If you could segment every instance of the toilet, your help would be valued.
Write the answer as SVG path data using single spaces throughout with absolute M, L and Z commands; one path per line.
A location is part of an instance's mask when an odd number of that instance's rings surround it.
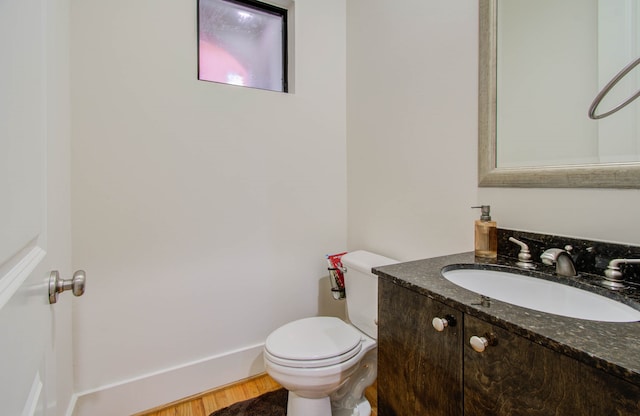
M 345 254 L 341 259 L 343 265 L 346 294 L 346 306 L 348 322 L 334 317 L 311 317 L 290 322 L 273 331 L 267 338 L 264 348 L 264 362 L 267 373 L 288 391 L 287 416 L 370 416 L 372 407 L 364 396 L 364 390 L 376 380 L 377 370 L 377 276 L 370 272 L 373 267 L 397 263 L 398 261 L 369 252 L 360 250 Z

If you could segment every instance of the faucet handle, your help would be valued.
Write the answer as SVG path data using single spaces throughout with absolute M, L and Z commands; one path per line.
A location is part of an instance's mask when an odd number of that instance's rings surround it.
M 608 268 L 604 271 L 605 279 L 601 283 L 605 286 L 611 289 L 618 290 L 625 289 L 626 287 L 623 274 L 620 268 L 620 264 L 640 264 L 640 259 L 614 259 L 609 262 Z
M 536 267 L 531 258 L 532 258 L 529 248 L 527 244 L 513 237 L 509 237 L 509 241 L 513 242 L 521 247 L 520 251 L 518 255 L 518 259 L 519 261 L 515 264 L 519 267 L 527 269 L 533 269 Z

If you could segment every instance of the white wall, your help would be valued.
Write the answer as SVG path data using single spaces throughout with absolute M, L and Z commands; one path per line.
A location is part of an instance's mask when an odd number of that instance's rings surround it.
M 141 402 L 137 396 L 155 396 L 155 403 L 145 402 L 148 407 L 248 376 L 262 370 L 260 346 L 268 333 L 288 320 L 315 315 L 328 291 L 318 292 L 326 272 L 325 254 L 346 248 L 346 13 L 344 0 L 298 0 L 295 4 L 295 94 L 285 94 L 196 81 L 196 1 L 152 0 L 85 0 L 72 3 L 73 263 L 87 270 L 88 284 L 84 302 L 79 302 L 75 317 L 76 381 L 81 396 L 78 414 L 90 414 L 102 400 L 99 393 L 153 378 L 154 374 L 213 363 L 201 377 L 203 386 L 193 386 L 194 374 L 162 380 L 177 385 L 169 398 L 152 384 L 118 393 L 123 406 L 111 410 L 113 415 L 133 411 L 126 402 Z
M 476 203 L 477 91 L 478 6 L 476 0 L 449 2 L 414 0 L 406 0 L 399 3 L 386 0 L 348 0 L 348 96 L 348 245 L 350 249 L 362 247 L 401 260 L 413 259 L 469 250 L 473 248 L 473 219 L 480 215 L 469 208 Z
M 490 203 L 499 226 L 526 230 L 640 244 L 639 224 L 636 215 L 640 191 L 630 190 L 477 189 L 477 0 L 450 2 L 406 0 L 400 4 L 383 0 L 296 0 L 296 94 L 283 95 L 195 81 L 195 1 L 73 1 L 72 20 L 73 188 L 74 265 L 86 268 L 90 279 L 85 301 L 77 303 L 75 341 L 78 391 L 87 391 L 79 407 L 94 410 L 103 398 L 91 392 L 113 391 L 119 402 L 135 402 L 138 396 L 155 396 L 161 403 L 172 399 L 156 390 L 153 373 L 165 371 L 168 386 L 209 379 L 208 388 L 259 367 L 258 347 L 270 330 L 285 321 L 317 313 L 322 295 L 316 291 L 325 272 L 322 254 L 344 248 L 364 248 L 403 260 L 473 250 L 473 220 L 480 214 L 468 208 L 478 203 Z M 199 363 L 212 363 L 210 373 L 202 374 Z M 348 242 L 347 231 L 346 184 L 348 188 Z M 348 133 L 348 162 L 344 151 Z
M 640 221 L 638 217 L 638 208 L 640 204 L 640 190 L 590 189 L 518 189 L 480 188 L 478 199 L 492 205 L 492 210 L 499 227 L 582 238 L 603 241 L 607 241 L 640 246 Z
M 500 227 L 640 245 L 640 221 L 637 214 L 640 203 L 640 190 L 477 188 L 477 32 L 478 8 L 476 0 L 443 3 L 436 1 L 405 1 L 400 4 L 383 0 L 348 0 L 348 32 L 348 236 L 349 248 L 364 247 L 403 260 L 473 250 L 473 221 L 479 214 L 468 209 L 473 204 L 491 204 L 493 217 Z

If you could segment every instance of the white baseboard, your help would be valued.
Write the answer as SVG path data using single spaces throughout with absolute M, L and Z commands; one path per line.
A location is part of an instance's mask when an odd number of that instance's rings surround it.
M 71 401 L 67 416 L 126 416 L 149 409 L 240 380 L 264 372 L 264 366 L 262 357 L 263 343 L 241 349 L 161 371 L 88 391 L 77 393 Z

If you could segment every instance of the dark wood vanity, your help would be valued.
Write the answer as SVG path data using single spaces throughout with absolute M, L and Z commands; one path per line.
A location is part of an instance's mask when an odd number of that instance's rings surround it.
M 640 414 L 640 323 L 604 323 L 560 317 L 494 301 L 489 306 L 480 304 L 478 296 L 447 281 L 440 275 L 440 269 L 447 264 L 475 262 L 471 253 L 376 268 L 374 272 L 379 275 L 378 400 L 379 416 L 532 415 L 588 415 L 599 416 Z M 472 336 L 485 336 L 491 343 L 483 352 L 476 352 L 468 342 Z M 433 318 L 446 318 L 450 324 L 439 333 L 432 324 Z
M 463 365 L 462 358 L 463 337 L 461 324 L 463 314 L 439 302 L 385 280 L 379 280 L 378 373 L 378 412 L 379 416 L 426 415 L 449 415 L 463 415 L 462 374 Z M 458 321 L 456 325 L 447 327 L 444 332 L 437 332 L 432 326 L 433 316 L 453 315 Z

